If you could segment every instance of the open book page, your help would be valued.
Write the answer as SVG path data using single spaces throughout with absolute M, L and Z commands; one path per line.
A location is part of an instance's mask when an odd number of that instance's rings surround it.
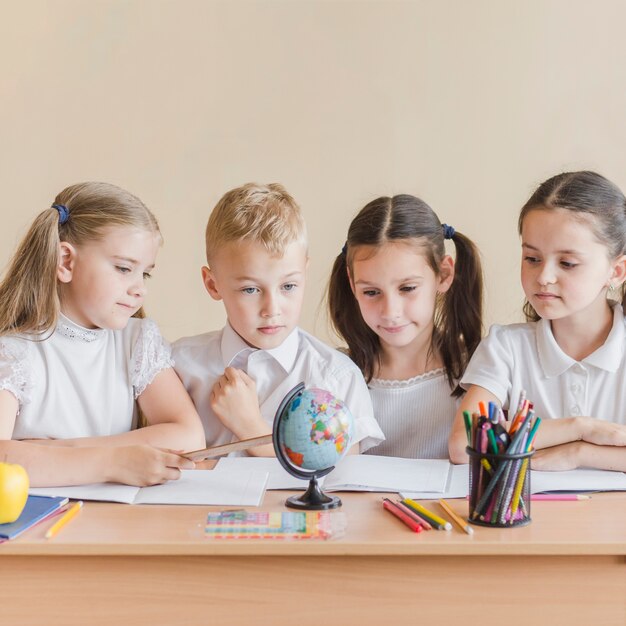
M 530 482 L 531 493 L 556 492 L 566 492 L 617 491 L 626 490 L 626 473 L 589 469 L 578 469 L 567 471 L 531 471 Z M 469 465 L 452 465 L 449 480 L 445 492 L 436 497 L 449 499 L 466 497 L 469 492 Z M 401 496 L 413 499 L 427 499 L 432 498 L 433 494 L 411 491 L 403 491 Z
M 110 483 L 79 486 L 44 488 L 31 488 L 30 494 L 64 496 L 73 499 L 107 501 L 133 504 L 184 504 L 238 506 L 258 506 L 262 501 L 268 478 L 267 472 L 238 471 L 224 472 L 213 470 L 182 470 L 180 480 L 170 481 L 162 485 L 140 488 Z
M 269 476 L 267 487 L 268 490 L 296 490 L 305 489 L 309 481 L 292 476 L 280 464 L 277 458 L 273 457 L 239 457 L 231 456 L 220 458 L 214 471 L 220 470 L 226 472 L 242 471 L 244 470 L 256 473 L 267 473 Z M 324 477 L 319 480 L 320 485 L 323 485 Z
M 416 500 L 425 499 L 438 499 L 443 498 L 447 499 L 464 498 L 469 494 L 469 476 L 468 465 L 455 465 L 451 464 L 447 483 L 444 491 L 438 495 L 431 492 L 419 491 L 402 491 L 400 495 L 404 498 L 408 498 Z
M 365 491 L 382 492 L 421 491 L 439 493 L 443 492 L 447 484 L 449 472 L 451 465 L 447 459 L 410 459 L 372 455 L 347 455 L 330 474 L 325 477 L 324 486 L 324 491 Z
M 405 489 L 416 489 L 440 493 L 446 488 L 450 463 L 446 460 L 426 460 L 408 459 L 370 455 L 348 455 L 342 459 L 331 473 L 321 478 L 319 482 L 325 491 L 363 491 L 396 492 Z M 307 481 L 292 476 L 285 471 L 276 458 L 244 457 L 227 457 L 221 459 L 215 469 L 233 471 L 237 469 L 254 469 L 258 471 L 267 471 L 270 475 L 268 489 L 306 489 Z
M 63 496 L 71 499 L 80 500 L 88 500 L 116 502 L 129 504 L 133 502 L 140 488 L 130 486 L 112 483 L 100 483 L 98 484 L 92 484 L 76 486 L 56 487 L 49 487 L 45 488 L 35 487 L 30 488 L 29 493 L 33 495 L 58 496 Z
M 566 492 L 579 491 L 583 492 L 590 491 L 617 491 L 626 490 L 626 473 L 621 472 L 590 469 L 577 469 L 569 471 L 531 471 L 530 481 L 531 493 L 552 492 L 559 491 Z
M 239 506 L 258 506 L 262 502 L 269 476 L 267 472 L 235 471 L 216 470 L 182 470 L 180 479 L 160 485 L 142 488 L 135 499 L 134 504 L 177 504 Z

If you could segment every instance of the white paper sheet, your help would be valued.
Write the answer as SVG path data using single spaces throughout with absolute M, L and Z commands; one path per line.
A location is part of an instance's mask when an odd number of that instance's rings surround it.
M 65 496 L 73 499 L 109 501 L 133 504 L 181 504 L 235 506 L 257 506 L 261 504 L 269 476 L 267 472 L 202 470 L 182 470 L 180 480 L 170 481 L 162 485 L 140 488 L 115 484 L 96 484 L 80 486 L 45 488 L 31 488 L 30 493 L 34 495 L 52 495 Z
M 443 492 L 446 486 L 451 465 L 447 460 L 433 459 L 422 460 L 397 458 L 372 455 L 348 455 L 342 459 L 335 469 L 319 481 L 325 491 L 355 491 L 396 492 L 404 490 L 418 490 L 439 493 Z M 216 469 L 232 471 L 245 469 L 268 472 L 270 477 L 267 489 L 305 489 L 307 485 L 306 481 L 295 478 L 286 472 L 276 458 L 244 457 L 229 457 L 220 459 Z
M 589 469 L 577 469 L 569 471 L 540 471 L 532 470 L 530 480 L 531 493 L 558 492 L 572 492 L 617 491 L 626 490 L 626 473 Z M 437 497 L 442 498 L 465 498 L 469 492 L 469 465 L 452 465 L 449 480 L 445 492 Z M 401 496 L 413 499 L 426 499 L 433 498 L 433 494 L 409 491 L 403 491 Z

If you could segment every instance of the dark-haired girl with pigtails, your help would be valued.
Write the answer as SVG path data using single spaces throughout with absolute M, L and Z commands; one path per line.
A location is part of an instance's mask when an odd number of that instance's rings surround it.
M 344 248 L 335 261 L 328 288 L 328 302 L 332 327 L 346 343 L 348 353 L 362 371 L 370 389 L 375 416 L 387 439 L 367 453 L 409 458 L 447 458 L 447 443 L 461 392 L 457 384 L 471 356 L 481 339 L 483 278 L 478 250 L 472 241 L 449 225 L 441 223 L 434 211 L 423 201 L 411 195 L 398 195 L 391 197 L 380 197 L 367 204 L 351 222 Z M 448 239 L 455 245 L 455 258 L 446 252 L 444 241 Z

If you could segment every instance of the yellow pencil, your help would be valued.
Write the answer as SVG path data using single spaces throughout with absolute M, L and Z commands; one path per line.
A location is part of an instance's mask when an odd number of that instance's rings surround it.
M 66 525 L 69 521 L 77 515 L 83 505 L 83 501 L 78 501 L 72 505 L 55 524 L 52 525 L 45 534 L 45 539 L 50 539 L 54 537 L 59 531 L 62 527 Z
M 433 520 L 435 524 L 439 525 L 440 529 L 447 530 L 452 530 L 452 525 L 448 521 L 438 516 L 422 505 L 411 499 L 407 498 L 404 501 L 409 504 L 410 507 L 415 509 L 418 513 L 425 515 L 428 521 Z
M 472 535 L 474 531 L 472 527 L 453 511 L 453 510 L 445 500 L 442 499 L 438 501 L 440 505 L 444 510 L 459 527 L 468 534 Z

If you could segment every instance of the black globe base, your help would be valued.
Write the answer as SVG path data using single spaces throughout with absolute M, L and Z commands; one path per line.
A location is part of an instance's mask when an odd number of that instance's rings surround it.
M 300 496 L 292 496 L 287 499 L 285 505 L 291 508 L 310 510 L 322 510 L 338 508 L 342 505 L 341 499 L 336 496 L 328 496 L 322 492 L 317 481 L 316 477 L 312 477 L 310 481 L 308 489 Z

